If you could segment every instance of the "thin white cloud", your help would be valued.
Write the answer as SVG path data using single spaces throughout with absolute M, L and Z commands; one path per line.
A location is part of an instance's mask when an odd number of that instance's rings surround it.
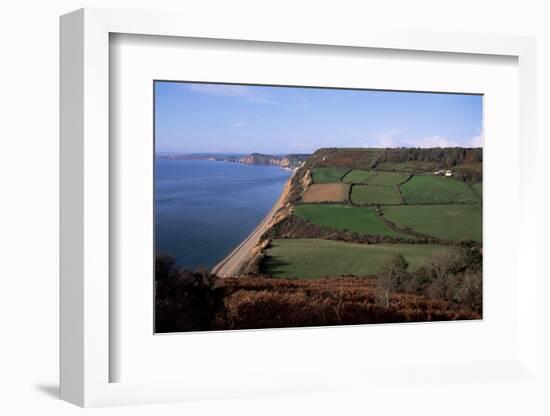
M 386 148 L 407 147 L 418 147 L 422 148 L 443 147 L 456 147 L 461 146 L 459 141 L 449 138 L 437 135 L 429 136 L 418 139 L 406 139 L 398 137 L 402 134 L 402 130 L 398 129 L 390 129 L 392 130 L 387 130 L 374 135 L 373 139 L 363 144 L 364 147 Z
M 483 120 L 480 120 L 480 125 L 477 131 L 478 134 L 473 137 L 470 141 L 470 146 L 473 147 L 483 147 L 484 143 L 483 126 Z
M 194 92 L 209 95 L 225 97 L 234 97 L 243 99 L 250 102 L 262 104 L 277 104 L 276 102 L 268 99 L 256 90 L 248 86 L 242 85 L 212 84 L 192 84 L 190 85 L 184 85 L 185 88 Z
M 426 137 L 419 140 L 414 140 L 414 146 L 422 148 L 445 147 L 459 147 L 460 145 L 458 141 L 436 135 L 434 136 Z
M 479 147 L 483 147 L 483 136 L 484 135 L 480 134 L 475 136 L 470 140 L 470 146 L 475 148 Z
M 234 127 L 244 127 L 248 126 L 248 123 L 246 122 L 238 122 L 233 124 Z
M 402 130 L 398 129 L 390 129 L 392 130 L 387 130 L 374 135 L 374 140 L 371 146 L 378 148 L 385 148 L 400 147 L 402 144 L 399 142 L 398 137 L 401 134 Z

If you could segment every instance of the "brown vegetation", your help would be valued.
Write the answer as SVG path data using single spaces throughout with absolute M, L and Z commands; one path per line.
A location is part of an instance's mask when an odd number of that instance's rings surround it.
M 302 196 L 302 200 L 307 203 L 328 202 L 343 202 L 348 199 L 349 191 L 349 185 L 344 183 L 330 183 L 326 184 L 314 184 L 310 185 Z
M 461 251 L 455 255 L 441 259 L 413 273 L 408 272 L 406 263 L 399 259 L 392 259 L 379 277 L 342 277 L 307 280 L 289 279 L 276 279 L 262 276 L 219 279 L 205 271 L 178 270 L 166 255 L 157 257 L 157 273 L 155 297 L 155 332 L 172 332 L 261 328 L 295 327 L 400 322 L 411 322 L 480 319 L 482 315 L 481 252 L 474 248 Z
M 213 329 L 236 329 L 292 327 L 365 324 L 371 323 L 408 322 L 466 319 L 479 319 L 480 315 L 467 309 L 452 308 L 444 301 L 428 299 L 422 296 L 407 294 L 390 294 L 387 307 L 377 303 L 376 279 L 368 278 L 333 278 L 306 280 L 258 278 L 223 279 L 218 288 L 225 292 L 223 306 L 216 316 Z

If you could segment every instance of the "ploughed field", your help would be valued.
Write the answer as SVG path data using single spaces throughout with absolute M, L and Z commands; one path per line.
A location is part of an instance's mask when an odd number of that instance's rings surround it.
M 314 184 L 309 187 L 302 196 L 303 202 L 310 203 L 335 202 L 342 202 L 347 201 L 349 193 L 349 185 L 342 183 L 329 183 L 325 184 Z
M 272 241 L 271 245 L 267 250 L 267 256 L 263 266 L 263 272 L 274 277 L 305 278 L 335 277 L 342 276 L 355 276 L 360 277 L 377 275 L 382 265 L 394 254 L 402 254 L 409 263 L 409 270 L 414 271 L 439 256 L 451 254 L 455 248 L 450 246 L 419 244 L 360 244 L 318 239 L 307 239 L 282 239 Z
M 410 271 L 451 253 L 461 244 L 482 244 L 482 182 L 468 183 L 460 178 L 460 172 L 450 177 L 435 174 L 441 168 L 416 161 L 402 163 L 382 163 L 375 169 L 352 169 L 344 167 L 315 167 L 311 169 L 312 183 L 308 184 L 298 203 L 294 205 L 292 215 L 299 218 L 300 229 L 295 233 L 273 237 L 262 262 L 262 272 L 273 277 L 300 278 L 312 278 L 346 276 L 375 276 L 393 254 L 402 254 L 409 263 Z M 474 169 L 481 172 L 480 161 Z

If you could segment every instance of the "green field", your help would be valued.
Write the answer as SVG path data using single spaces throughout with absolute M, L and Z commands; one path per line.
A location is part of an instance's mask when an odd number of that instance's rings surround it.
M 389 206 L 383 208 L 383 213 L 386 218 L 402 228 L 410 228 L 418 232 L 443 239 L 458 241 L 469 240 L 482 242 L 482 210 L 480 204 L 454 204 L 452 205 L 428 205 L 406 206 Z
M 346 174 L 346 175 L 342 180 L 347 183 L 353 183 L 360 184 L 365 183 L 375 175 L 375 171 L 361 170 L 353 170 Z
M 460 203 L 472 203 L 479 202 L 479 198 L 467 184 L 450 177 L 443 177 L 431 175 L 414 176 L 414 177 L 400 187 L 403 196 L 407 204 L 437 204 Z
M 482 198 L 482 182 L 479 182 L 474 184 L 473 183 L 472 187 L 474 191 L 479 197 L 481 200 Z
M 349 169 L 345 168 L 333 167 L 323 167 L 317 168 L 312 169 L 313 182 L 317 184 L 328 183 L 340 182 L 342 178 L 346 173 Z
M 352 203 L 363 205 L 384 204 L 388 204 L 392 205 L 401 204 L 402 202 L 400 195 L 394 187 L 363 185 L 353 185 L 351 196 Z
M 410 264 L 409 270 L 416 270 L 436 256 L 453 252 L 453 247 L 432 245 L 382 244 L 358 244 L 336 241 L 313 239 L 283 239 L 273 241 L 271 247 L 267 249 L 267 256 L 263 265 L 264 273 L 276 277 L 317 278 L 326 276 L 333 277 L 350 275 L 361 276 L 375 275 L 392 254 L 402 254 Z
M 363 234 L 383 236 L 415 238 L 406 234 L 402 234 L 394 231 L 388 227 L 377 217 L 373 208 L 363 207 L 357 207 L 339 204 L 304 204 L 294 207 L 294 214 L 309 222 L 319 225 L 343 230 L 347 230 Z
M 439 163 L 432 162 L 418 161 L 413 160 L 409 161 L 400 163 L 392 162 L 383 162 L 378 165 L 376 169 L 387 170 L 389 171 L 394 170 L 400 172 L 430 172 L 440 167 Z
M 394 172 L 385 172 L 362 170 L 351 170 L 342 180 L 347 183 L 364 184 L 387 186 L 393 186 L 405 182 L 410 175 L 406 173 Z

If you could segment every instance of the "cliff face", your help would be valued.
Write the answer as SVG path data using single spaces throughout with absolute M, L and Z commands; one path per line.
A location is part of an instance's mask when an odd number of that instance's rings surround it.
M 249 164 L 255 164 L 274 165 L 278 166 L 283 167 L 293 168 L 297 166 L 302 162 L 308 159 L 312 155 L 306 154 L 291 154 L 283 156 L 277 156 L 258 153 L 253 153 L 243 157 L 238 160 L 240 163 Z
M 288 159 L 286 158 L 263 154 L 257 153 L 253 153 L 238 160 L 240 163 L 249 164 L 258 164 L 271 165 L 284 166 L 288 166 Z M 286 164 L 283 164 L 283 161 L 286 159 Z

